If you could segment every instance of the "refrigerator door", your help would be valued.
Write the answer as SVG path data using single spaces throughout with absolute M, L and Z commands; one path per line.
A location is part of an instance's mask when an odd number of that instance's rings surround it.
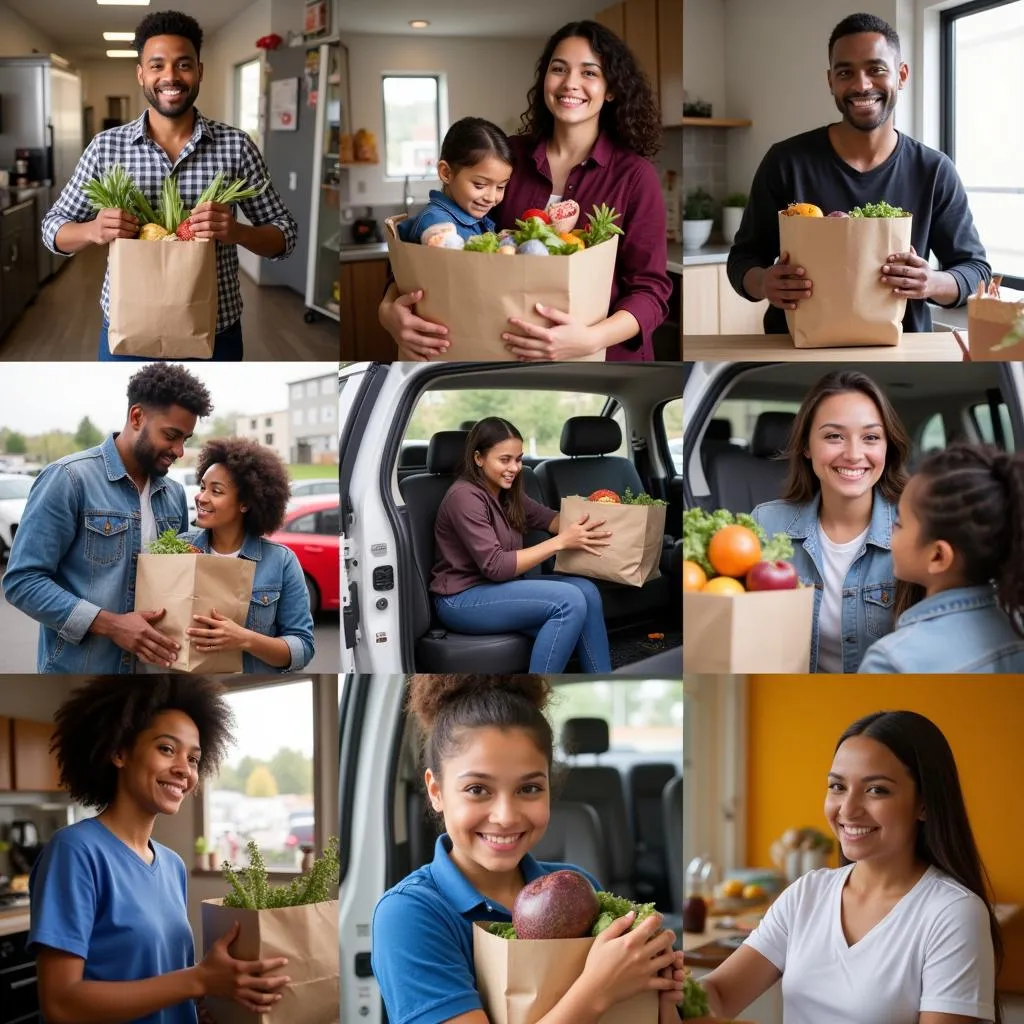
M 49 70 L 48 64 L 15 59 L 8 61 L 0 60 L 0 101 L 2 108 L 0 123 L 0 167 L 15 169 L 15 150 L 23 148 L 42 149 L 49 145 L 46 104 L 46 76 Z
M 52 180 L 48 196 L 40 195 L 36 202 L 46 203 L 46 207 L 41 213 L 41 217 L 56 200 L 71 177 L 84 150 L 83 137 L 82 96 L 81 80 L 78 75 L 60 68 L 52 67 L 48 69 L 49 107 L 47 111 L 49 142 L 52 148 L 50 157 Z M 48 252 L 45 248 L 45 268 L 40 266 L 40 275 L 47 276 L 56 272 L 67 259 Z

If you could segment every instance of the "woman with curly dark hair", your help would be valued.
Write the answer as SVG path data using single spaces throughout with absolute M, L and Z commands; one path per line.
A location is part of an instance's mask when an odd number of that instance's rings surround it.
M 195 626 L 185 631 L 199 652 L 233 650 L 243 651 L 243 672 L 294 671 L 302 669 L 315 654 L 312 616 L 304 574 L 293 551 L 265 538 L 283 523 L 290 491 L 286 466 L 273 450 L 241 437 L 207 441 L 196 460 L 201 492 L 196 496 L 197 528 L 180 536 L 204 553 L 255 561 L 255 575 L 248 616 L 244 628 L 214 609 L 210 616 L 193 615 Z
M 511 357 L 525 361 L 578 359 L 604 352 L 608 360 L 637 361 L 654 359 L 652 334 L 667 316 L 671 285 L 667 272 L 666 217 L 658 174 L 650 160 L 658 149 L 661 130 L 658 103 L 637 59 L 620 38 L 597 22 L 586 20 L 566 24 L 549 39 L 536 66 L 536 78 L 528 94 L 521 133 L 510 139 L 514 168 L 502 202 L 492 213 L 498 229 L 512 228 L 525 211 L 565 199 L 579 203 L 581 227 L 594 206 L 606 204 L 616 209 L 621 230 L 608 318 L 589 326 L 563 311 L 538 304 L 537 311 L 551 323 L 542 328 L 513 317 L 504 339 Z M 380 307 L 379 320 L 399 345 L 399 358 L 428 359 L 447 349 L 446 328 L 417 317 L 412 308 L 422 296 L 417 291 L 403 296 L 393 284 Z
M 99 809 L 99 815 L 59 830 L 43 850 L 30 875 L 31 925 L 28 948 L 35 954 L 42 1013 L 53 1024 L 121 1021 L 151 1024 L 196 1024 L 198 1002 L 208 995 L 233 999 L 256 1014 L 278 1001 L 289 977 L 264 975 L 287 964 L 284 957 L 259 961 L 237 961 L 227 950 L 237 936 L 237 926 L 213 944 L 207 956 L 197 965 L 186 908 L 187 871 L 179 855 L 151 838 L 157 817 L 176 814 L 203 778 L 215 776 L 232 740 L 233 717 L 220 684 L 210 678 L 161 675 L 142 681 L 126 677 L 98 676 L 76 690 L 57 711 L 51 750 L 56 754 L 61 784 L 76 802 Z

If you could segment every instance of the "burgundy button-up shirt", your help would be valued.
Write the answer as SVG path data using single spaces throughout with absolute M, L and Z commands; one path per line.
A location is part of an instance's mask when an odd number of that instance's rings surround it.
M 605 133 L 601 133 L 589 157 L 570 171 L 562 199 L 574 199 L 581 208 L 579 227 L 587 226 L 586 214 L 596 205 L 607 204 L 621 215 L 615 223 L 625 232 L 620 236 L 609 313 L 624 309 L 633 314 L 642 329 L 638 337 L 608 348 L 606 358 L 612 361 L 653 361 L 653 331 L 666 319 L 672 288 L 667 269 L 666 213 L 657 171 L 651 162 L 627 149 L 617 147 Z M 551 173 L 547 157 L 547 140 L 534 143 L 522 135 L 509 138 L 515 161 L 514 170 L 501 205 L 490 214 L 500 229 L 512 228 L 517 217 L 530 208 L 545 208 L 552 193 Z

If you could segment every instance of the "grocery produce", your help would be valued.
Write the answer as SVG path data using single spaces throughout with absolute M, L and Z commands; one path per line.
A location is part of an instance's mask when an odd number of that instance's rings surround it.
M 561 235 L 567 234 L 575 228 L 581 212 L 579 205 L 575 200 L 564 200 L 549 204 L 546 211 L 550 223 L 553 229 Z
M 851 210 L 849 214 L 851 218 L 896 218 L 911 217 L 911 213 L 900 208 L 892 206 L 883 200 L 873 204 L 869 203 Z
M 224 173 L 219 171 L 208 187 L 200 195 L 195 204 L 196 208 L 208 202 L 228 205 L 259 196 L 269 185 L 269 177 L 261 188 L 248 188 L 244 179 L 235 179 L 226 183 Z M 195 237 L 192 230 L 190 217 L 180 220 L 174 232 L 180 240 L 191 240 Z M 183 209 L 179 212 L 184 213 Z
M 708 1016 L 710 1012 L 707 996 L 703 989 L 695 980 L 690 977 L 688 970 L 684 968 L 684 975 L 682 999 L 680 1004 L 683 1020 Z
M 156 539 L 147 546 L 146 553 L 153 554 L 176 554 L 180 553 L 191 554 L 203 553 L 200 549 L 189 543 L 179 539 L 173 530 L 169 529 L 162 532 Z
M 524 212 L 521 219 L 525 221 L 535 218 L 547 225 L 551 225 L 551 218 L 546 211 L 538 208 L 531 208 Z
M 598 489 L 588 496 L 587 500 L 595 502 L 606 502 L 618 504 L 622 501 L 616 492 L 606 489 Z
M 299 906 L 331 900 L 331 886 L 336 882 L 339 872 L 339 837 L 331 835 L 323 852 L 314 862 L 310 870 L 284 886 L 271 886 L 259 846 L 253 839 L 246 846 L 249 857 L 249 867 L 237 872 L 226 860 L 223 864 L 224 875 L 232 888 L 222 902 L 227 907 L 257 910 Z
M 604 203 L 599 207 L 595 206 L 592 213 L 586 215 L 590 226 L 584 229 L 581 236 L 588 248 L 602 243 L 610 239 L 616 234 L 621 235 L 625 232 L 613 222 L 621 216 Z
M 712 595 L 728 596 L 737 595 L 745 593 L 745 589 L 742 582 L 732 577 L 726 576 L 717 576 L 707 581 L 700 593 Z
M 715 532 L 708 545 L 707 557 L 714 570 L 721 575 L 735 577 L 745 576 L 761 558 L 761 545 L 758 536 L 748 527 L 737 524 L 726 526 Z
M 81 188 L 90 201 L 91 208 L 98 212 L 103 209 L 119 209 L 136 217 L 142 225 L 157 221 L 157 215 L 144 195 L 124 168 L 115 164 L 98 179 L 87 181 Z
M 751 567 L 746 576 L 746 590 L 751 591 L 758 591 L 788 589 L 796 589 L 799 585 L 799 577 L 791 562 L 780 560 L 761 561 Z
M 849 214 L 844 211 L 833 211 L 826 216 L 829 218 L 845 218 L 849 219 Z
M 799 203 L 793 202 L 781 213 L 785 216 L 824 217 L 824 214 L 820 207 L 810 203 Z
M 667 505 L 667 502 L 661 499 L 654 498 L 643 491 L 634 495 L 629 487 L 625 487 L 622 496 L 622 504 L 629 505 L 654 506 L 662 506 Z
M 761 900 L 767 898 L 767 893 L 763 886 L 753 883 L 743 887 L 741 895 L 744 900 Z
M 497 252 L 499 248 L 499 239 L 497 234 L 493 232 L 487 232 L 482 234 L 473 236 L 466 240 L 464 247 L 468 251 L 491 252 Z
M 528 239 L 517 246 L 516 253 L 523 255 L 533 255 L 546 256 L 550 255 L 548 247 L 539 239 Z
M 721 894 L 723 898 L 737 899 L 741 897 L 744 889 L 744 883 L 738 880 L 730 879 L 723 882 L 720 888 Z
M 516 935 L 522 939 L 562 939 L 583 937 L 590 933 L 600 913 L 600 908 L 595 890 L 587 879 L 577 871 L 561 870 L 541 876 L 525 886 L 516 897 L 512 909 L 512 920 Z
M 683 588 L 684 592 L 696 592 L 702 590 L 708 580 L 707 576 L 703 569 L 694 561 L 685 560 L 683 564 Z

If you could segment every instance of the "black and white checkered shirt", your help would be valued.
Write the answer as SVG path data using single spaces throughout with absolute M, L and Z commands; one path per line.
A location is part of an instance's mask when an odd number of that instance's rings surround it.
M 174 172 L 186 209 L 191 209 L 218 172 L 224 172 L 227 179 L 244 178 L 248 187 L 259 187 L 270 175 L 259 149 L 240 129 L 205 118 L 196 110 L 195 130 L 174 164 L 146 131 L 148 111 L 133 122 L 98 133 L 87 146 L 70 180 L 42 222 L 43 242 L 52 252 L 63 255 L 55 246 L 55 235 L 66 222 L 86 222 L 96 217 L 81 186 L 91 179 L 99 178 L 118 163 L 127 171 L 154 207 L 159 199 L 162 180 Z M 272 183 L 261 195 L 237 204 L 254 226 L 273 224 L 283 232 L 286 244 L 283 253 L 273 259 L 286 259 L 294 250 L 298 235 L 297 224 Z M 218 311 L 216 330 L 218 334 L 238 321 L 242 312 L 236 246 L 217 243 Z M 109 273 L 105 277 L 100 300 L 105 317 L 109 319 Z

